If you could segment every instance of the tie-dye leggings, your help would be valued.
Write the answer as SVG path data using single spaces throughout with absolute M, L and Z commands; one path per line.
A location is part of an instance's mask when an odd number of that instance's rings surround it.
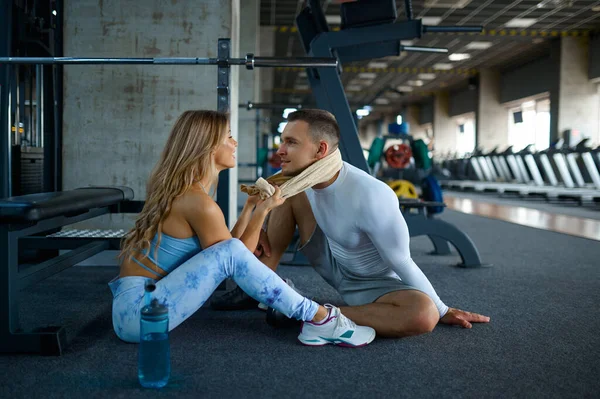
M 155 282 L 156 290 L 150 295 L 169 308 L 169 330 L 173 329 L 189 317 L 201 307 L 224 279 L 231 278 L 248 294 L 255 299 L 295 319 L 309 321 L 313 319 L 318 309 L 318 304 L 300 295 L 288 285 L 275 273 L 255 257 L 240 240 L 232 238 L 205 249 L 182 264 L 158 281 L 146 277 L 132 276 L 113 279 L 109 284 L 113 297 L 112 316 L 114 329 L 118 337 L 124 341 L 138 343 L 140 339 L 140 310 L 146 305 L 145 286 L 147 282 Z

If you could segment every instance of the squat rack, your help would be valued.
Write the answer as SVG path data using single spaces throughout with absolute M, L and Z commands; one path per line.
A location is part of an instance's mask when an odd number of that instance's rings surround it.
M 3 49 L 0 49 L 0 68 L 2 64 L 15 65 L 31 64 L 38 65 L 104 65 L 108 64 L 133 65 L 197 65 L 202 66 L 213 65 L 217 66 L 217 111 L 226 112 L 230 110 L 230 69 L 232 65 L 244 66 L 251 71 L 257 67 L 307 67 L 321 69 L 338 68 L 338 60 L 333 57 L 256 57 L 253 53 L 248 53 L 245 58 L 230 58 L 231 42 L 229 38 L 218 39 L 217 50 L 218 58 L 176 57 L 152 58 L 96 58 L 74 57 L 1 57 Z M 0 197 L 11 197 L 11 166 L 10 130 L 7 130 L 8 141 L 2 136 L 0 158 L 3 162 Z M 229 223 L 229 171 L 227 170 L 219 174 L 219 184 L 217 190 L 217 202 L 224 214 L 226 223 Z M 0 119 L 5 127 L 11 126 L 8 96 L 3 93 L 0 99 Z M 10 74 L 7 70 L 5 75 L 0 75 L 0 79 L 5 78 L 7 83 L 0 80 L 0 90 L 3 86 L 10 87 Z M 58 145 L 57 151 L 62 151 Z M 41 112 L 40 106 L 37 112 Z M 59 160 L 60 155 L 56 155 Z

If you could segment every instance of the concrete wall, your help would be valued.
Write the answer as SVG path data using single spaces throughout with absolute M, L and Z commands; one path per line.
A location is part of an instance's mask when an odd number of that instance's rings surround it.
M 563 37 L 561 41 L 560 74 L 558 121 L 558 132 L 559 136 L 565 129 L 577 129 L 582 136 L 591 137 L 593 142 L 598 143 L 600 136 L 599 131 L 600 101 L 597 85 L 589 81 L 588 67 L 589 53 L 589 39 L 585 37 Z
M 490 150 L 497 146 L 502 147 L 508 145 L 508 110 L 500 103 L 501 83 L 501 76 L 499 71 L 484 69 L 480 71 L 479 80 L 479 100 L 477 105 L 476 124 L 476 145 L 486 150 Z
M 381 131 L 382 121 L 375 120 L 377 121 L 371 121 L 364 123 L 359 122 L 358 130 L 359 134 L 359 141 L 362 149 L 369 149 L 374 139 L 379 135 Z
M 434 100 L 434 115 L 433 126 L 434 148 L 434 154 L 437 155 L 446 153 L 450 151 L 454 152 L 456 150 L 457 140 L 457 129 L 456 125 L 449 114 L 449 91 L 441 91 L 436 93 Z
M 189 109 L 216 109 L 216 66 L 89 65 L 89 66 L 65 66 L 64 93 L 63 187 L 67 189 L 89 185 L 125 185 L 133 188 L 137 199 L 145 199 L 146 181 L 161 152 L 172 125 L 182 112 Z M 149 0 L 142 2 L 124 2 L 113 0 L 81 0 L 65 3 L 65 56 L 117 57 L 216 57 L 217 38 L 231 37 L 234 45 L 237 41 L 232 35 L 232 3 L 200 0 L 194 2 Z M 110 226 L 114 228 L 129 228 L 135 216 L 113 216 Z M 236 93 L 235 80 L 232 75 L 232 101 Z
M 405 110 L 403 115 L 404 121 L 408 122 L 410 126 L 410 133 L 413 138 L 418 139 L 422 139 L 427 142 L 429 139 L 426 132 L 429 127 L 431 127 L 431 124 L 420 124 L 420 107 L 415 105 L 409 105 Z

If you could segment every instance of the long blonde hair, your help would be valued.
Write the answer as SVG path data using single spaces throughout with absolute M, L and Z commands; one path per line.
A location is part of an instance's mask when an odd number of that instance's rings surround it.
M 139 252 L 146 250 L 144 257 L 148 256 L 152 240 L 158 232 L 158 237 L 155 250 L 160 246 L 162 226 L 164 221 L 171 211 L 173 201 L 192 187 L 195 182 L 208 178 L 215 186 L 218 176 L 218 172 L 210 155 L 223 143 L 228 132 L 228 114 L 214 111 L 196 110 L 198 111 L 186 111 L 177 119 L 170 133 L 160 159 L 153 170 L 148 181 L 145 204 L 136 221 L 134 228 L 123 238 L 119 258 L 132 257 L 134 252 Z

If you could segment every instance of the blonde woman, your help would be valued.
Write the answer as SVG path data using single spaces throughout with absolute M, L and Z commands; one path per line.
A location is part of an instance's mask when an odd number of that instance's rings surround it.
M 284 202 L 277 187 L 273 196 L 265 200 L 249 197 L 233 229 L 229 232 L 222 212 L 210 194 L 214 190 L 219 171 L 236 166 L 235 153 L 238 143 L 231 137 L 227 114 L 211 111 L 186 111 L 175 122 L 160 159 L 148 180 L 146 203 L 133 228 L 122 242 L 120 274 L 109 283 L 113 296 L 113 325 L 118 338 L 128 342 L 140 342 L 140 311 L 144 304 L 144 286 L 150 281 L 155 283 L 156 290 L 151 294 L 169 309 L 169 330 L 175 328 L 200 308 L 224 279 L 231 278 L 249 295 L 292 318 L 304 321 L 298 340 L 305 345 L 318 346 L 329 344 L 354 347 L 366 345 L 374 339 L 375 331 L 369 327 L 358 326 L 341 314 L 339 308 L 329 305 L 322 306 L 300 295 L 253 255 L 265 217 L 271 210 Z

